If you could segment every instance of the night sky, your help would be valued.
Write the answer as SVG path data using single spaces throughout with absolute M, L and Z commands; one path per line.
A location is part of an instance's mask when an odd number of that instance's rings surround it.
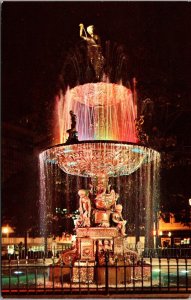
M 95 25 L 103 41 L 110 40 L 125 47 L 128 56 L 129 78 L 137 77 L 138 85 L 138 93 L 140 97 L 140 101 L 149 96 L 154 102 L 161 98 L 167 99 L 173 109 L 183 111 L 179 118 L 175 112 L 169 121 L 173 126 L 172 132 L 182 137 L 180 141 L 187 146 L 191 147 L 191 128 L 190 119 L 191 97 L 191 41 L 190 37 L 191 27 L 191 10 L 189 2 L 72 2 L 3 2 L 2 8 L 2 121 L 11 124 L 27 127 L 34 132 L 37 136 L 46 133 L 48 138 L 49 133 L 50 110 L 53 104 L 53 99 L 59 88 L 59 80 L 65 59 L 70 48 L 80 42 L 79 33 L 79 22 L 87 26 L 91 24 Z M 189 184 L 189 175 L 186 175 L 185 183 Z M 189 196 L 189 191 L 185 194 Z
M 3 92 L 2 96 L 3 120 L 11 121 L 30 113 L 44 101 L 51 101 L 57 87 L 57 82 L 63 63 L 64 56 L 70 47 L 79 41 L 79 23 L 83 22 L 86 26 L 92 23 L 96 26 L 103 40 L 110 40 L 125 45 L 131 67 L 129 71 L 130 75 L 135 76 L 140 84 L 140 88 L 149 89 L 152 96 L 155 88 L 167 93 L 171 97 L 180 97 L 190 99 L 190 72 L 191 42 L 189 33 L 191 28 L 190 4 L 185 2 L 172 3 L 152 2 L 116 2 L 59 2 L 55 3 L 47 2 L 4 2 L 2 6 L 2 82 Z

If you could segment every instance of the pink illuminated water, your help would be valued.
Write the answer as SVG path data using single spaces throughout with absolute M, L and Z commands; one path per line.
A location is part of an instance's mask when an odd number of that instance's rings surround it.
M 121 85 L 103 82 L 97 83 L 90 83 L 78 86 L 72 89 L 68 89 L 64 96 L 61 92 L 55 99 L 55 107 L 54 116 L 55 120 L 54 125 L 54 138 L 55 144 L 64 143 L 67 139 L 68 136 L 66 132 L 71 126 L 71 122 L 69 112 L 71 110 L 77 115 L 77 128 L 79 140 L 115 140 L 135 143 L 138 141 L 135 126 L 135 120 L 137 116 L 137 106 L 135 105 L 133 96 L 131 90 Z

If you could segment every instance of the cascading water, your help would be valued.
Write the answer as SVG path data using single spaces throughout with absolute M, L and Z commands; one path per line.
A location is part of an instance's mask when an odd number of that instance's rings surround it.
M 75 87 L 67 89 L 65 93 L 62 90 L 55 100 L 54 123 L 54 138 L 55 146 L 51 147 L 40 154 L 40 169 L 41 195 L 40 193 L 42 231 L 45 232 L 47 223 L 46 218 L 50 213 L 54 204 L 54 200 L 53 196 L 54 192 L 53 184 L 59 177 L 58 167 L 68 174 L 80 176 L 87 178 L 98 178 L 103 175 L 111 180 L 115 185 L 118 193 L 122 194 L 121 200 L 125 209 L 124 215 L 127 215 L 127 225 L 134 222 L 135 227 L 139 227 L 137 232 L 140 236 L 140 225 L 141 221 L 145 230 L 145 246 L 153 246 L 153 239 L 150 238 L 153 232 L 154 210 L 159 194 L 159 190 L 158 186 L 159 182 L 159 165 L 160 157 L 159 153 L 153 150 L 139 144 L 136 131 L 135 121 L 137 117 L 137 97 L 136 92 L 120 84 L 112 83 L 107 80 L 100 82 L 93 82 L 76 85 Z M 77 117 L 78 143 L 73 143 L 63 144 L 67 139 L 68 135 L 67 131 L 70 126 L 71 120 L 69 112 L 73 111 Z M 66 184 L 66 190 L 69 189 L 69 175 L 65 176 Z M 138 170 L 134 182 L 131 178 L 136 170 Z M 139 210 L 141 220 L 139 220 L 135 210 Z M 76 185 L 79 190 L 79 176 L 76 180 Z M 69 190 L 66 197 L 66 202 L 69 203 Z M 119 64 L 121 70 L 124 62 L 124 56 L 122 56 L 123 63 Z M 80 67 L 76 67 L 77 63 L 75 59 L 75 69 L 79 71 Z M 49 177 L 50 176 L 54 179 L 51 183 Z M 128 179 L 121 175 L 129 175 Z M 120 183 L 125 181 L 125 185 Z M 140 210 L 144 207 L 144 211 Z M 106 66 L 108 67 L 107 59 Z M 86 188 L 88 184 L 86 181 Z M 127 203 L 126 196 L 128 197 Z
M 72 89 L 68 89 L 64 96 L 61 91 L 60 97 L 56 96 L 55 119 L 55 136 L 57 136 L 57 143 L 62 143 L 66 141 L 67 135 L 66 131 L 70 126 L 70 117 L 68 113 L 70 110 L 74 111 L 78 118 L 77 120 L 77 124 L 79 140 L 108 140 L 123 141 L 135 143 L 138 141 L 136 133 L 135 122 L 137 115 L 136 106 L 134 105 L 132 92 L 124 86 L 110 83 L 101 82 L 97 83 L 90 83 L 77 86 Z

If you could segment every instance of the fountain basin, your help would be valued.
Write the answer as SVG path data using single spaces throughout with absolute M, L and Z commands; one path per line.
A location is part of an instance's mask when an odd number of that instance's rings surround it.
M 115 177 L 124 175 L 128 175 L 132 173 L 138 169 L 144 163 L 150 162 L 156 158 L 160 154 L 154 150 L 141 145 L 111 141 L 82 141 L 75 144 L 68 145 L 64 144 L 57 145 L 51 148 L 44 151 L 44 161 L 49 163 L 55 163 L 66 173 L 72 175 L 87 177 L 98 177 L 102 176 L 111 177 Z

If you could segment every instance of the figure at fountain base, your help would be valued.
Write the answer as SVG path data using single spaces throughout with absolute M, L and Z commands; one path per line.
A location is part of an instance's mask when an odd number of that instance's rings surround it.
M 69 136 L 65 144 L 75 144 L 79 142 L 78 139 L 78 133 L 76 129 L 76 116 L 72 110 L 70 111 L 71 123 L 71 128 L 66 131 L 69 135 Z
M 90 227 L 90 220 L 91 212 L 91 208 L 90 197 L 89 199 L 87 190 L 82 189 L 78 191 L 78 194 L 80 197 L 79 203 L 80 201 L 79 210 L 80 214 L 78 219 L 76 223 L 76 228 L 81 227 Z
M 122 206 L 123 205 L 119 204 L 115 206 L 115 210 L 112 215 L 112 220 L 116 225 L 117 223 L 117 227 L 121 235 L 125 236 L 126 235 L 125 230 L 126 223 L 127 221 L 123 219 L 122 214 Z

